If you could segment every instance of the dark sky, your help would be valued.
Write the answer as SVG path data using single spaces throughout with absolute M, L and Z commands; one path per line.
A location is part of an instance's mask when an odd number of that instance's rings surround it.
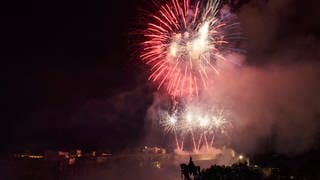
M 72 120 L 77 112 L 87 103 L 96 99 L 107 99 L 115 94 L 135 88 L 135 82 L 142 71 L 137 68 L 138 65 L 130 55 L 128 39 L 128 32 L 137 7 L 135 1 L 72 1 L 59 1 L 21 1 L 8 4 L 2 20 L 1 40 L 3 45 L 1 56 L 2 105 L 0 138 L 2 142 L 1 148 L 15 148 L 25 146 L 35 147 L 40 146 L 78 145 L 82 144 L 95 146 L 100 140 L 102 144 L 107 142 L 109 136 L 122 134 L 115 132 L 110 132 L 110 128 L 103 128 L 98 124 L 89 120 L 85 122 L 76 122 Z M 132 117 L 133 121 L 139 118 L 143 118 L 143 112 L 140 116 Z M 134 133 L 138 133 L 139 129 L 134 128 Z M 110 107 L 105 107 L 107 112 Z M 101 139 L 101 135 L 106 137 Z
M 134 25 L 133 21 L 141 4 L 142 0 L 119 0 L 115 1 L 101 0 L 72 0 L 38 1 L 22 1 L 6 2 L 2 7 L 3 11 L 1 19 L 1 75 L 1 121 L 0 132 L 1 150 L 13 150 L 84 147 L 89 148 L 119 149 L 136 143 L 144 134 L 144 119 L 147 108 L 152 102 L 152 87 L 147 84 L 145 70 L 131 54 L 128 37 L 130 30 Z M 281 39 L 289 39 L 293 36 L 311 34 L 318 38 L 319 28 L 314 21 L 319 20 L 316 12 L 318 3 L 286 0 L 291 5 L 274 17 L 281 17 L 275 34 L 277 41 L 268 40 L 264 43 L 255 44 L 249 40 L 249 56 L 254 57 L 270 53 L 281 47 Z M 260 7 L 262 11 L 274 11 L 263 8 L 268 2 L 267 0 L 233 1 L 238 12 L 249 2 L 253 6 Z M 260 65 L 264 63 L 254 58 L 249 58 L 249 63 Z M 249 35 L 255 27 L 250 25 L 246 30 Z

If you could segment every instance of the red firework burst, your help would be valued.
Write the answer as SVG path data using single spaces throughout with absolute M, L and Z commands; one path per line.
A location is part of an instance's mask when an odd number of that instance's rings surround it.
M 230 33 L 230 29 L 234 29 L 236 23 L 230 23 L 231 16 L 228 17 L 220 11 L 221 2 L 216 0 L 197 0 L 192 2 L 189 0 L 172 0 L 159 5 L 158 10 L 147 15 L 148 22 L 146 22 L 146 27 L 143 31 L 144 40 L 141 42 L 142 48 L 140 56 L 141 60 L 150 67 L 150 72 L 149 80 L 157 83 L 158 89 L 164 87 L 171 96 L 177 97 L 185 97 L 197 95 L 202 88 L 206 88 L 211 74 L 218 74 L 217 62 L 226 60 L 221 50 L 229 44 L 229 39 L 235 38 L 240 34 L 234 33 Z

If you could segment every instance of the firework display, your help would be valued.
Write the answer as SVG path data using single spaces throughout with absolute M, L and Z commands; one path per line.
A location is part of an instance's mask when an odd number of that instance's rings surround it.
M 198 152 L 202 146 L 209 150 L 213 145 L 215 135 L 225 133 L 227 128 L 231 127 L 230 118 L 230 111 L 216 105 L 200 103 L 194 105 L 195 101 L 199 100 L 199 96 L 211 86 L 213 80 L 222 73 L 220 66 L 225 63 L 235 63 L 227 58 L 230 53 L 238 53 L 242 51 L 240 47 L 242 39 L 240 25 L 235 15 L 219 0 L 159 0 L 154 3 L 157 8 L 153 11 L 145 14 L 145 27 L 142 31 L 143 36 L 143 40 L 140 44 L 140 58 L 150 70 L 149 80 L 155 83 L 158 89 L 163 89 L 172 98 L 173 104 L 170 110 L 163 111 L 159 114 L 161 127 L 168 133 L 172 133 L 175 137 L 176 147 L 177 150 L 184 150 L 184 143 L 189 140 L 191 142 L 193 151 Z M 183 99 L 183 101 L 176 100 Z
M 166 112 L 160 115 L 160 124 L 164 129 L 168 133 L 173 133 L 175 137 L 176 145 L 178 150 L 183 150 L 184 137 L 186 137 L 190 134 L 192 142 L 192 148 L 195 152 L 199 150 L 201 146 L 205 146 L 208 150 L 212 145 L 216 134 L 224 134 L 226 131 L 226 129 L 231 127 L 230 121 L 226 119 L 231 117 L 230 114 L 232 113 L 224 109 L 215 108 L 207 109 L 204 111 L 200 108 L 189 106 L 179 116 L 174 112 L 171 116 Z M 179 134 L 182 138 L 177 137 Z
M 240 51 L 236 48 L 237 40 L 241 40 L 241 35 L 238 30 L 240 25 L 236 20 L 235 16 L 226 10 L 222 10 L 220 1 L 208 0 L 198 0 L 194 1 L 188 0 L 172 0 L 159 5 L 159 10 L 148 15 L 149 18 L 146 24 L 146 29 L 143 31 L 145 39 L 141 44 L 143 48 L 140 56 L 144 63 L 148 64 L 151 72 L 148 78 L 157 84 L 159 90 L 162 86 L 172 96 L 184 97 L 198 95 L 201 90 L 207 88 L 207 81 L 211 78 L 212 74 L 219 74 L 218 62 L 227 61 L 224 55 L 230 51 Z

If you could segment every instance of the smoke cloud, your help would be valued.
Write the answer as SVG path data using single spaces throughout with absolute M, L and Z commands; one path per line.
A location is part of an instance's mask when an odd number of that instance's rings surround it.
M 242 150 L 251 152 L 264 149 L 260 141 L 269 141 L 269 145 L 273 145 L 276 151 L 282 153 L 299 153 L 308 150 L 316 145 L 319 134 L 318 130 L 319 126 L 318 120 L 320 111 L 319 81 L 320 73 L 318 60 L 320 56 L 319 50 L 319 38 L 316 32 L 319 17 L 309 12 L 315 12 L 318 2 L 303 3 L 299 1 L 288 0 L 284 1 L 269 0 L 271 1 L 252 1 L 244 5 L 240 8 L 238 13 L 245 32 L 248 39 L 248 46 L 247 63 L 242 69 L 227 73 L 224 77 L 219 77 L 219 85 L 216 86 L 220 92 L 233 101 L 233 108 L 237 115 L 233 132 L 234 136 L 233 140 L 233 144 Z
M 263 0 L 244 3 L 236 10 L 247 38 L 247 51 L 245 63 L 240 67 L 233 66 L 224 63 L 219 65 L 223 72 L 218 76 L 213 76 L 212 84 L 206 92 L 202 92 L 200 100 L 204 106 L 220 104 L 231 108 L 233 112 L 233 127 L 230 131 L 231 146 L 239 151 L 249 153 L 257 153 L 265 151 L 273 151 L 286 154 L 297 154 L 318 146 L 319 135 L 320 99 L 320 65 L 318 61 L 320 55 L 319 38 L 317 34 L 319 16 L 314 16 L 311 12 L 315 12 L 318 2 L 312 2 L 308 4 L 292 0 L 281 1 L 273 0 L 267 1 Z M 154 104 L 148 109 L 147 119 L 154 119 L 154 113 L 161 108 L 161 100 L 156 95 Z M 243 61 L 244 57 L 238 54 L 230 54 L 228 59 L 236 64 Z
M 318 69 L 319 65 L 301 64 L 297 65 L 288 65 L 284 66 L 278 65 L 271 65 L 267 67 L 260 68 L 246 67 L 236 72 L 234 71 L 219 77 L 216 86 L 206 95 L 208 103 L 217 101 L 230 104 L 233 112 L 232 143 L 242 151 L 252 152 L 258 150 L 261 141 L 270 140 L 276 151 L 283 153 L 297 153 L 309 149 L 315 141 L 318 134 L 318 121 L 320 104 L 319 103 L 320 97 L 318 93 L 320 89 L 319 84 L 319 73 Z
M 243 28 L 248 38 L 248 50 L 246 64 L 240 69 L 228 69 L 226 73 L 217 78 L 217 82 L 205 97 L 211 97 L 211 101 L 221 98 L 221 101 L 231 101 L 235 113 L 232 144 L 242 151 L 254 153 L 265 148 L 264 143 L 270 144 L 277 153 L 299 153 L 316 146 L 319 134 L 318 130 L 319 126 L 318 120 L 320 110 L 319 81 L 320 73 L 318 60 L 320 56 L 319 49 L 319 38 L 316 32 L 319 27 L 316 23 L 320 18 L 309 12 L 315 12 L 318 2 L 303 3 L 299 1 L 290 0 L 282 1 L 272 0 L 268 1 L 251 1 L 239 8 L 238 13 Z M 240 59 L 236 55 L 230 58 Z

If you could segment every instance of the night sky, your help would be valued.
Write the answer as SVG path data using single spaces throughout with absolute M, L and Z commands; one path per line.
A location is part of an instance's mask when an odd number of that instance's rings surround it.
M 2 148 L 39 147 L 52 147 L 86 145 L 100 145 L 108 142 L 111 135 L 119 135 L 128 130 L 133 131 L 133 138 L 139 136 L 139 127 L 130 128 L 129 125 L 116 122 L 111 125 L 104 124 L 98 120 L 85 119 L 75 120 L 86 105 L 92 101 L 106 99 L 136 88 L 136 82 L 142 71 L 138 64 L 130 55 L 128 36 L 136 8 L 136 2 L 112 1 L 22 1 L 10 4 L 2 23 L 2 41 L 3 47 L 1 55 L 1 71 L 2 93 L 1 134 Z M 144 114 L 142 109 L 140 114 L 136 114 L 129 119 L 138 123 L 142 121 Z M 106 105 L 104 109 L 111 113 L 115 110 Z M 125 144 L 127 138 L 119 137 Z M 125 126 L 115 130 L 114 126 Z
M 152 103 L 154 87 L 147 82 L 146 69 L 134 56 L 129 33 L 134 27 L 138 9 L 143 5 L 142 0 L 118 1 L 97 0 L 87 1 L 64 0 L 50 1 L 42 1 L 24 1 L 6 2 L 2 7 L 3 11 L 1 19 L 1 63 L 0 68 L 2 85 L 1 90 L 1 103 L 0 150 L 20 150 L 74 148 L 120 150 L 140 143 L 146 132 L 145 114 L 148 108 Z M 273 61 L 271 56 L 279 55 L 279 52 L 288 52 L 288 57 L 283 63 L 290 59 L 294 61 L 317 61 L 319 57 L 320 28 L 319 3 L 314 1 L 285 0 L 282 5 L 276 1 L 260 0 L 231 1 L 236 13 L 240 13 L 240 18 L 246 18 L 245 10 L 266 12 L 265 22 L 252 23 L 244 27 L 244 31 L 249 39 L 247 64 L 254 66 L 262 66 Z M 295 50 L 305 52 L 291 58 L 289 51 L 282 51 L 283 47 L 290 46 Z M 268 33 L 255 31 L 256 28 L 263 29 Z

